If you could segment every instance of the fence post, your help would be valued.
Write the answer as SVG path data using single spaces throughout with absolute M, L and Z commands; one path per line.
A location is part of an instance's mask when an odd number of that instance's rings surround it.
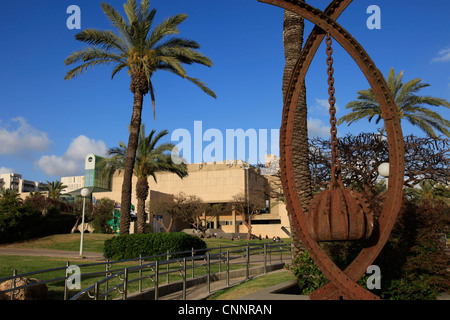
M 283 247 L 283 246 L 280 241 L 280 248 L 279 246 L 280 250 L 280 262 L 282 262 Z
M 66 263 L 65 277 L 64 284 L 64 300 L 67 300 L 68 299 L 68 295 L 67 278 L 67 269 L 70 265 L 70 263 L 68 260 Z
M 110 273 L 109 274 L 110 262 L 109 257 L 106 262 L 105 274 L 105 278 L 109 277 Z M 107 292 L 109 288 L 109 281 L 106 281 L 105 286 L 105 292 Z M 105 295 L 105 300 L 107 300 L 107 295 Z
M 142 259 L 142 254 L 140 254 L 139 257 L 139 267 L 140 265 L 139 273 L 138 292 L 141 293 L 142 291 L 142 264 L 143 266 Z
M 17 275 L 17 269 L 14 269 L 13 272 L 13 277 L 14 277 L 11 281 L 11 289 L 14 289 L 16 286 L 16 278 L 15 278 Z M 12 290 L 10 294 L 10 300 L 14 300 L 15 290 Z
M 267 274 L 267 245 L 265 242 L 264 247 L 264 255 L 263 253 L 264 259 L 264 274 Z
M 249 250 L 249 246 L 247 242 L 246 251 L 246 280 L 250 279 L 249 278 L 249 265 L 250 261 Z
M 183 273 L 182 271 L 183 277 L 183 287 L 182 296 L 182 300 L 186 300 L 186 258 L 183 258 Z
M 207 294 L 211 293 L 210 292 L 210 253 L 207 253 Z
M 273 247 L 269 244 L 268 248 L 269 246 L 269 265 L 273 264 L 271 262 L 271 254 L 272 250 L 271 247 Z
M 122 300 L 127 300 L 127 296 L 128 282 L 128 268 L 126 268 L 125 267 L 124 272 L 123 289 Z
M 194 249 L 192 246 L 191 251 L 191 258 L 192 256 L 191 263 L 192 267 L 191 272 L 191 278 L 194 278 L 194 271 L 195 267 L 194 269 L 195 262 L 193 258 L 194 256 Z
M 155 262 L 155 300 L 158 300 L 159 298 L 159 262 L 157 259 Z
M 229 250 L 227 250 L 226 257 L 226 284 L 228 288 L 230 285 L 230 275 L 229 270 L 230 272 L 229 263 Z
M 221 244 L 219 244 L 219 273 L 222 271 L 221 268 L 222 252 L 221 254 Z
M 99 284 L 97 281 L 94 285 L 94 300 L 98 300 L 99 298 Z
M 169 264 L 167 261 L 166 271 L 167 271 L 166 278 L 166 283 L 169 284 L 169 273 L 170 267 L 169 269 Z M 167 260 L 168 261 L 170 257 L 170 250 L 167 250 L 167 257 L 166 255 Z

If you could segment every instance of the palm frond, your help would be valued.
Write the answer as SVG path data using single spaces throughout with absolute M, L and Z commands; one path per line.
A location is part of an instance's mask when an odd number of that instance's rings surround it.
M 411 80 L 402 84 L 403 70 L 396 76 L 393 68 L 391 68 L 386 82 L 397 104 L 397 110 L 401 119 L 406 119 L 413 125 L 418 127 L 431 137 L 436 137 L 435 129 L 449 137 L 450 121 L 443 118 L 436 112 L 424 106 L 442 106 L 450 108 L 450 103 L 444 99 L 428 96 L 420 96 L 415 94 L 422 89 L 430 85 L 422 82 L 419 78 Z M 382 118 L 382 112 L 372 89 L 358 91 L 357 100 L 349 102 L 345 108 L 351 110 L 349 113 L 341 117 L 337 123 L 339 125 L 346 121 L 349 125 L 364 118 L 368 118 L 369 122 L 375 118 L 377 125 Z
M 147 42 L 147 49 L 152 48 L 161 40 L 166 36 L 171 35 L 178 34 L 179 32 L 178 25 L 182 23 L 188 16 L 185 14 L 179 14 L 168 18 L 154 28 Z
M 113 48 L 118 50 L 123 53 L 126 54 L 128 51 L 127 45 L 121 38 L 111 31 L 104 31 L 93 29 L 86 29 L 77 34 L 75 37 L 76 40 L 97 46 L 101 46 L 105 50 L 109 50 Z
M 110 5 L 106 3 L 101 3 L 101 6 L 105 15 L 106 15 L 112 24 L 122 35 L 124 40 L 128 43 L 128 47 L 130 47 L 129 44 L 129 38 L 128 25 L 124 18 L 115 8 Z

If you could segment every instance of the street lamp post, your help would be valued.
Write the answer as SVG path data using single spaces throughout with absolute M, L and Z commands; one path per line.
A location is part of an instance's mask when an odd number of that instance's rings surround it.
M 388 184 L 389 170 L 389 163 L 385 162 L 381 164 L 380 164 L 378 168 L 378 170 L 379 174 L 385 178 L 386 182 L 386 188 L 388 188 Z
M 83 201 L 82 220 L 82 228 L 81 232 L 80 249 L 80 257 L 83 257 L 84 232 L 85 218 L 85 209 L 86 197 L 89 196 L 90 192 L 91 191 L 87 188 L 83 188 L 81 191 L 81 196 L 83 197 Z

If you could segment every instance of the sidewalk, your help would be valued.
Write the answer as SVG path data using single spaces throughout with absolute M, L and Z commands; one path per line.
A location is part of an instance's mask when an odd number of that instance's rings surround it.
M 73 251 L 54 250 L 42 249 L 22 248 L 18 248 L 0 247 L 0 255 L 4 255 L 37 256 L 41 256 L 59 258 L 64 258 L 73 260 L 74 259 L 84 259 L 98 261 L 104 261 L 105 259 L 102 253 L 84 252 L 82 257 L 80 257 L 79 252 Z

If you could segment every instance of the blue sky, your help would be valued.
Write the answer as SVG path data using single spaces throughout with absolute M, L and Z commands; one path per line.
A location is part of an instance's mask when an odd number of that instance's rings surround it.
M 92 152 L 99 154 L 128 137 L 127 126 L 131 118 L 132 96 L 129 90 L 129 78 L 125 70 L 113 80 L 110 79 L 112 68 L 107 66 L 90 70 L 74 80 L 64 81 L 64 75 L 70 69 L 62 63 L 70 53 L 85 46 L 73 38 L 79 30 L 69 30 L 65 24 L 70 15 L 66 11 L 70 5 L 77 5 L 81 10 L 81 28 L 112 29 L 97 0 L 25 0 L 21 1 L 3 1 L 0 13 L 0 29 L 2 33 L 2 49 L 0 53 L 0 173 L 13 172 L 22 174 L 25 179 L 40 181 L 59 179 L 63 176 L 81 175 L 86 154 Z M 189 66 L 187 70 L 190 76 L 199 78 L 217 93 L 217 99 L 212 99 L 191 83 L 164 72 L 158 72 L 153 78 L 156 95 L 157 114 L 154 122 L 149 96 L 144 103 L 143 121 L 148 131 L 167 129 L 171 133 L 184 128 L 190 134 L 194 145 L 194 121 L 201 121 L 202 132 L 216 128 L 225 138 L 227 129 L 267 130 L 267 152 L 271 154 L 271 130 L 280 128 L 282 105 L 281 83 L 284 65 L 284 55 L 282 39 L 283 10 L 254 0 L 152 0 L 151 6 L 157 9 L 156 24 L 168 16 L 185 12 L 189 17 L 180 25 L 180 36 L 190 38 L 201 44 L 201 52 L 211 58 L 214 63 L 213 67 Z M 384 75 L 393 66 L 396 72 L 404 70 L 404 81 L 419 78 L 431 85 L 420 93 L 450 99 L 450 5 L 448 0 L 433 0 L 431 5 L 417 0 L 355 0 L 338 20 L 364 47 Z M 326 67 L 323 44 L 307 75 L 307 95 L 311 135 L 328 136 L 328 112 L 324 103 L 327 99 Z M 370 88 L 367 81 L 349 56 L 336 43 L 334 56 L 338 117 L 346 113 L 345 105 L 356 98 L 357 90 Z M 369 5 L 378 5 L 381 10 L 381 29 L 369 30 L 365 24 L 370 15 L 366 11 Z M 338 128 L 340 134 L 376 131 L 376 126 L 364 120 L 348 127 L 344 124 Z M 402 123 L 404 134 L 425 135 L 420 131 Z M 324 10 L 327 1 L 310 0 L 310 4 Z M 124 0 L 109 0 L 108 2 L 121 11 Z M 450 110 L 441 108 L 440 113 L 446 119 L 450 118 Z M 307 22 L 305 38 L 312 28 L 312 24 Z M 205 149 L 210 142 L 204 141 L 201 149 Z

